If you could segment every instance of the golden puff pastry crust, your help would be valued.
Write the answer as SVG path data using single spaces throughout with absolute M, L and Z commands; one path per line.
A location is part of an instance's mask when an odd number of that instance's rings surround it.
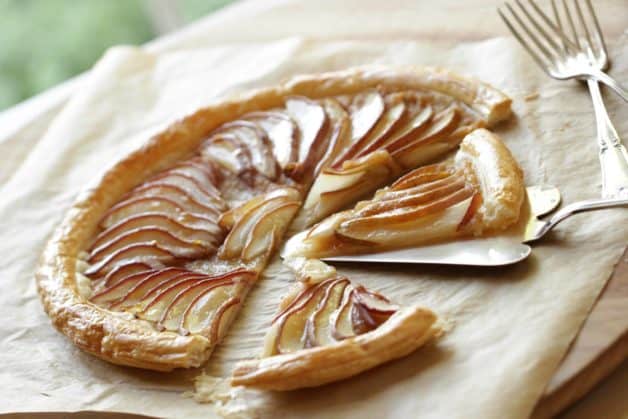
M 265 358 L 240 362 L 234 370 L 231 381 L 231 385 L 241 385 L 261 389 L 283 391 L 318 386 L 351 377 L 374 367 L 409 354 L 425 344 L 430 339 L 438 334 L 440 330 L 436 325 L 437 316 L 428 309 L 413 307 L 405 307 L 398 311 L 377 329 L 339 342 L 333 345 L 310 348 L 291 353 L 277 355 Z
M 98 230 L 103 215 L 129 191 L 151 176 L 190 156 L 215 128 L 245 114 L 280 107 L 290 96 L 305 96 L 313 99 L 331 96 L 351 94 L 374 87 L 392 90 L 419 89 L 444 93 L 465 104 L 490 125 L 507 118 L 510 114 L 510 99 L 498 90 L 479 81 L 458 76 L 446 70 L 437 68 L 404 67 L 400 68 L 365 68 L 296 77 L 278 86 L 256 90 L 233 98 L 216 102 L 173 124 L 163 132 L 156 135 L 141 147 L 113 166 L 76 200 L 46 246 L 36 273 L 38 289 L 45 309 L 55 326 L 79 347 L 96 356 L 113 363 L 156 370 L 167 370 L 200 366 L 208 359 L 216 342 L 206 336 L 162 331 L 149 322 L 135 318 L 128 313 L 111 311 L 89 301 L 89 290 L 84 291 L 85 278 L 81 274 L 79 268 L 84 261 L 83 254 Z M 425 313 L 410 311 L 394 320 L 400 330 L 409 330 L 408 319 L 429 318 Z M 393 339 L 394 333 L 383 329 L 371 338 L 363 336 L 364 344 L 379 344 L 384 339 Z M 397 352 L 397 356 L 410 351 L 409 347 Z

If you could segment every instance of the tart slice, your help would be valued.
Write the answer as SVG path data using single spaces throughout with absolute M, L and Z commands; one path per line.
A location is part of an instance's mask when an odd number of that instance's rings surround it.
M 414 351 L 440 331 L 436 324 L 437 316 L 431 311 L 423 308 L 399 306 L 380 294 L 354 283 L 347 278 L 336 274 L 332 269 L 325 269 L 327 274 L 308 277 L 306 281 L 301 281 L 292 293 L 284 299 L 266 337 L 264 352 L 261 359 L 244 361 L 237 364 L 232 376 L 231 384 L 269 390 L 290 390 L 321 385 L 350 377 L 389 361 L 405 356 Z M 323 262 L 309 261 L 308 265 L 318 271 Z
M 359 202 L 353 209 L 335 214 L 290 240 L 285 255 L 293 256 L 320 257 L 343 254 L 364 253 L 423 244 L 450 239 L 461 236 L 480 235 L 505 229 L 517 222 L 525 194 L 522 172 L 512 155 L 499 138 L 485 129 L 479 129 L 466 136 L 455 156 L 444 162 L 421 167 L 408 173 L 389 186 L 377 191 L 371 200 Z

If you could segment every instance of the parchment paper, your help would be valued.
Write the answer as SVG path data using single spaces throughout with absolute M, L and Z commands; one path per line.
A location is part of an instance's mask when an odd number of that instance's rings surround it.
M 112 410 L 171 417 L 213 417 L 215 407 L 182 397 L 199 371 L 184 371 L 171 374 L 154 373 L 114 366 L 83 353 L 52 328 L 37 298 L 32 273 L 45 241 L 81 188 L 147 137 L 183 115 L 223 95 L 277 82 L 294 74 L 330 70 L 365 64 L 438 64 L 488 81 L 513 96 L 516 118 L 498 129 L 523 167 L 528 184 L 546 182 L 559 186 L 565 202 L 599 196 L 600 182 L 591 106 L 585 91 L 576 84 L 552 81 L 540 72 L 514 41 L 501 38 L 443 49 L 437 42 L 314 42 L 294 38 L 272 43 L 185 50 L 156 55 L 129 48 L 114 48 L 100 62 L 25 161 L 0 189 L 1 272 L 0 321 L 0 412 L 46 410 Z M 449 320 L 454 326 L 437 344 L 349 380 L 320 388 L 275 395 L 244 391 L 226 405 L 232 411 L 265 417 L 514 418 L 527 417 L 591 306 L 628 240 L 628 215 L 623 209 L 581 215 L 562 224 L 552 238 L 536 246 L 530 260 L 506 269 L 462 269 L 428 267 L 344 266 L 340 271 L 402 303 L 427 305 Z M 292 278 L 275 262 L 253 292 L 224 344 L 217 349 L 206 370 L 210 375 L 226 375 L 235 361 L 258 354 L 270 318 Z M 625 38 L 611 44 L 615 77 L 628 79 L 628 46 Z M 628 113 L 618 100 L 609 96 L 608 105 L 619 132 L 628 133 Z

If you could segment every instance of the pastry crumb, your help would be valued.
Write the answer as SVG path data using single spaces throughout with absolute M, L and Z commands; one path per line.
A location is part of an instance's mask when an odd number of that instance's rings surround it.
M 527 101 L 532 101 L 538 99 L 540 96 L 541 95 L 537 92 L 533 93 L 531 93 L 524 96 L 524 100 Z

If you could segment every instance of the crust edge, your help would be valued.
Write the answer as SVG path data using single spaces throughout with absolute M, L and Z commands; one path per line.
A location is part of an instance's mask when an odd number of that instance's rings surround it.
M 400 310 L 377 329 L 368 333 L 342 341 L 335 345 L 306 349 L 289 354 L 277 355 L 261 359 L 244 361 L 237 364 L 232 375 L 231 384 L 269 390 L 284 391 L 307 387 L 313 387 L 351 377 L 379 365 L 407 355 L 417 349 L 441 330 L 435 325 L 437 317 L 431 310 L 415 307 L 407 307 Z

